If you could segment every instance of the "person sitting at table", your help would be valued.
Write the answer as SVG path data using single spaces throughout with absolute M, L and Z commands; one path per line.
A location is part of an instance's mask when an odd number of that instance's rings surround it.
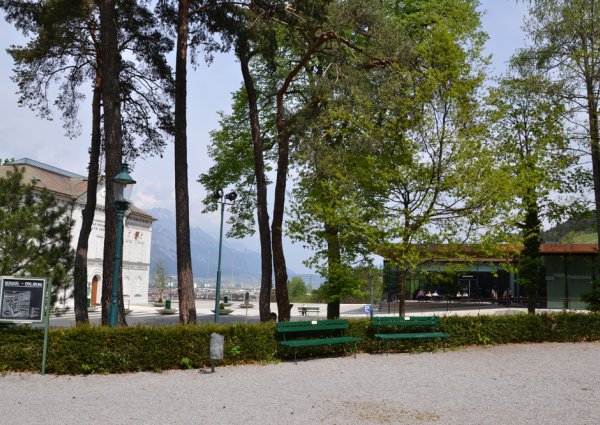
M 457 291 L 456 296 L 457 298 L 461 298 L 462 296 L 461 292 L 459 291 Z
M 429 291 L 427 291 L 427 293 L 425 295 L 426 299 L 431 299 L 432 295 L 433 294 Z
M 439 295 L 435 289 L 434 292 L 432 294 L 433 297 L 438 297 Z
M 425 292 L 421 289 L 420 288 L 417 294 L 417 300 L 423 300 L 425 296 Z
M 464 291 L 463 296 L 464 297 L 468 297 L 469 295 L 467 291 Z

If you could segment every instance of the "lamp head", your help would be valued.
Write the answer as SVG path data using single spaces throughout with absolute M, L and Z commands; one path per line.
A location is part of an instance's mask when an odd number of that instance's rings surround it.
M 222 198 L 223 194 L 223 190 L 219 189 L 220 190 L 216 190 L 212 193 L 212 197 L 215 201 L 219 201 Z
M 133 185 L 137 182 L 129 175 L 129 168 L 127 163 L 123 163 L 121 170 L 113 180 L 113 184 L 115 201 L 119 201 L 130 202 L 131 193 Z
M 224 196 L 226 199 L 232 202 L 234 202 L 237 197 L 237 193 L 233 191 Z

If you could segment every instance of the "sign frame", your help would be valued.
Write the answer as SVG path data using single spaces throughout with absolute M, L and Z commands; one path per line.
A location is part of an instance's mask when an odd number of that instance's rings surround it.
M 47 312 L 47 305 L 46 301 L 48 285 L 48 279 L 40 277 L 28 277 L 0 276 L 0 323 L 43 323 Z

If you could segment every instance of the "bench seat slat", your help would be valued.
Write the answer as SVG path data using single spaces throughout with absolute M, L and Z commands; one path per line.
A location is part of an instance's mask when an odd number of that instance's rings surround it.
M 287 346 L 292 347 L 302 347 L 323 345 L 327 345 L 344 343 L 359 342 L 361 338 L 353 337 L 332 337 L 328 338 L 308 339 L 304 339 L 281 341 L 280 343 Z
M 409 339 L 426 339 L 445 338 L 449 338 L 450 336 L 449 334 L 441 332 L 430 332 L 428 333 L 402 333 L 380 334 L 374 334 L 377 338 L 390 340 Z
M 348 323 L 344 325 L 328 325 L 324 326 L 318 325 L 311 325 L 301 326 L 282 328 L 278 328 L 278 333 L 302 332 L 314 332 L 336 330 L 341 330 L 349 328 Z
M 373 318 L 373 325 L 378 326 L 434 326 L 439 325 L 439 319 L 433 319 L 429 318 L 417 319 L 411 318 L 411 320 L 406 320 L 403 318 L 393 318 L 383 317 L 381 318 Z

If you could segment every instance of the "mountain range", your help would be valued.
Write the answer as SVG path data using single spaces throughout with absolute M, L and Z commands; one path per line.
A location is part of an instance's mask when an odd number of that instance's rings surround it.
M 152 215 L 156 220 L 153 224 L 150 274 L 151 280 L 154 275 L 157 261 L 161 261 L 169 276 L 175 276 L 177 272 L 176 231 L 176 222 L 174 213 L 169 210 L 161 208 L 147 209 L 148 214 Z M 260 252 L 241 248 L 235 249 L 225 238 L 222 249 L 221 272 L 223 284 L 243 284 L 260 285 Z M 190 242 L 194 280 L 201 282 L 213 282 L 216 278 L 218 258 L 218 240 L 198 227 L 190 227 Z M 320 282 L 321 278 L 315 275 L 301 275 L 288 268 L 288 277 L 300 276 L 307 282 Z

